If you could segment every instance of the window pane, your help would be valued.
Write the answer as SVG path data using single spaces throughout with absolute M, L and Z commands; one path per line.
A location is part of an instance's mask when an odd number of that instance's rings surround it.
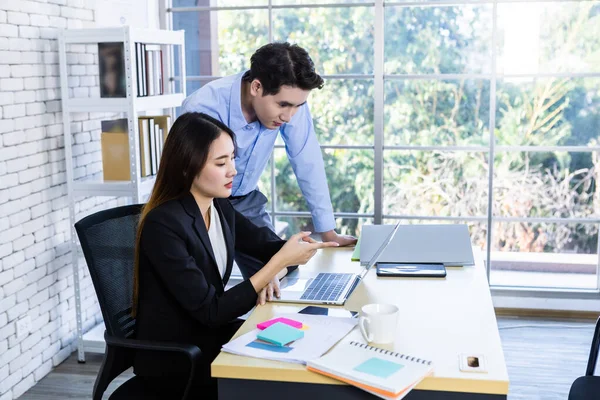
M 186 95 L 188 96 L 197 90 L 204 86 L 205 82 L 199 81 L 187 81 L 186 84 Z
M 373 80 L 351 80 L 327 79 L 322 90 L 313 90 L 309 98 L 309 102 L 317 136 L 320 144 L 351 145 L 373 145 L 374 141 L 373 124 L 374 90 Z
M 397 151 L 384 151 L 384 187 L 383 212 L 387 215 L 408 215 L 470 217 L 487 215 L 488 175 L 488 154 L 471 152 Z
M 519 217 L 585 218 L 600 215 L 595 176 L 598 170 L 598 153 L 536 152 L 498 152 L 495 157 L 494 178 L 494 216 Z
M 249 68 L 251 55 L 261 46 L 268 42 L 268 10 L 235 10 L 234 11 L 190 12 L 173 13 L 173 25 L 175 30 L 185 30 L 186 62 L 186 75 L 191 76 L 205 75 L 222 76 L 239 73 Z
M 306 4 L 308 5 L 317 4 L 344 3 L 372 3 L 372 0 L 272 0 L 273 5 L 295 5 Z
M 315 232 L 311 217 L 299 217 L 277 216 L 276 220 L 278 221 L 280 227 L 285 227 L 284 238 L 287 239 L 292 235 L 301 231 L 306 231 Z M 336 232 L 340 234 L 350 235 L 358 237 L 364 224 L 373 224 L 373 218 L 344 218 L 336 218 Z
M 513 286 L 562 288 L 597 289 L 596 267 L 597 259 L 598 224 L 561 224 L 514 222 L 496 222 L 493 227 L 491 261 L 491 284 Z
M 349 7 L 347 8 L 309 8 L 273 9 L 273 36 L 275 41 L 287 41 L 298 44 L 307 50 L 315 64 L 317 71 L 324 74 L 357 73 L 373 73 L 374 19 L 373 7 Z
M 374 207 L 374 201 L 373 150 L 323 149 L 323 155 L 330 194 L 334 211 L 339 212 L 366 213 L 373 213 Z M 299 188 L 295 176 L 284 149 L 278 148 L 275 152 L 276 169 L 275 167 L 277 199 L 276 211 L 308 211 L 307 203 Z
M 272 156 L 268 161 L 263 173 L 260 178 L 258 184 L 258 188 L 267 198 L 268 202 L 266 208 L 270 214 L 272 209 L 271 182 L 271 170 Z
M 567 78 L 545 78 L 543 79 L 506 79 L 499 82 L 497 90 L 496 141 L 498 145 L 523 145 L 534 146 L 538 145 L 551 146 L 555 145 L 596 146 L 600 135 L 600 79 L 594 78 L 581 79 Z
M 598 60 L 600 53 L 600 1 L 573 1 L 571 2 L 523 3 L 514 2 L 498 4 L 498 48 L 497 69 L 499 73 L 510 74 L 556 72 L 595 72 L 600 71 Z
M 428 74 L 451 73 L 480 73 L 491 72 L 491 49 L 492 5 L 475 6 L 461 5 L 459 6 L 431 7 L 402 7 L 390 6 L 385 8 L 385 73 L 390 74 Z
M 292 235 L 301 231 L 307 231 L 314 232 L 314 227 L 312 223 L 312 219 L 309 217 L 294 217 L 284 216 L 278 215 L 280 216 L 276 216 L 276 221 L 278 221 L 280 228 L 284 228 L 282 238 L 285 239 L 289 239 Z
M 390 80 L 385 83 L 385 145 L 434 145 L 438 146 L 463 145 L 487 145 L 489 141 L 489 106 L 490 86 L 487 80 L 448 81 L 430 80 Z
M 182 7 L 223 7 L 246 6 L 261 6 L 268 5 L 268 0 L 172 0 L 173 8 Z

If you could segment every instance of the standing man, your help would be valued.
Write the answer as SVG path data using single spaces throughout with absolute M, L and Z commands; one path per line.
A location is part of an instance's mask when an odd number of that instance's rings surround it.
M 185 99 L 182 106 L 183 112 L 202 112 L 210 115 L 228 125 L 236 134 L 237 147 L 235 160 L 238 173 L 234 179 L 230 200 L 235 209 L 247 217 L 258 226 L 266 226 L 275 231 L 266 208 L 267 199 L 256 187 L 272 152 L 279 131 L 286 146 L 286 151 L 302 192 L 308 203 L 316 231 L 321 233 L 322 241 L 335 241 L 342 246 L 356 244 L 356 237 L 336 234 L 334 216 L 327 183 L 321 150 L 317 140 L 310 111 L 306 102 L 311 90 L 323 88 L 323 80 L 315 71 L 313 62 L 306 51 L 301 47 L 287 43 L 271 43 L 260 48 L 252 55 L 250 70 L 213 81 L 199 89 Z M 244 276 L 250 276 L 263 266 L 260 262 L 237 252 L 235 258 Z

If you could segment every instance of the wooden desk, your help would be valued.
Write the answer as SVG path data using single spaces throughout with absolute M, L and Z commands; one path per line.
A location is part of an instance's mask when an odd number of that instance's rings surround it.
M 425 379 L 407 396 L 406 400 L 430 399 L 493 400 L 507 398 L 509 382 L 494 311 L 481 255 L 476 254 L 477 265 L 473 267 L 449 268 L 446 279 L 409 278 L 379 278 L 372 269 L 343 307 L 357 312 L 362 305 L 375 302 L 396 304 L 400 309 L 396 341 L 385 348 L 431 360 L 435 363 L 434 375 Z M 277 393 L 285 393 L 285 399 L 323 399 L 328 398 L 359 399 L 376 398 L 369 394 L 340 382 L 306 370 L 302 365 L 272 361 L 221 353 L 212 364 L 212 376 L 219 379 L 219 397 L 223 399 L 263 399 Z M 352 249 L 341 248 L 321 250 L 306 266 L 301 266 L 301 275 L 316 271 L 339 272 L 358 272 L 362 268 L 359 263 L 350 261 Z M 253 329 L 257 323 L 267 320 L 276 314 L 299 311 L 304 305 L 270 303 L 257 307 L 237 333 L 236 337 Z M 459 371 L 459 354 L 484 354 L 488 373 L 468 373 Z M 360 335 L 357 327 L 349 335 Z

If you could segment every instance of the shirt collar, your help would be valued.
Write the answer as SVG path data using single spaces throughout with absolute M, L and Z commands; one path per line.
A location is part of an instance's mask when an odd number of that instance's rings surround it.
M 242 111 L 241 102 L 241 90 L 242 78 L 245 73 L 245 71 L 236 75 L 231 88 L 230 100 L 229 109 L 229 119 L 230 123 L 229 126 L 234 132 L 248 125 L 248 123 L 246 120 Z
M 229 127 L 235 132 L 250 124 L 246 121 L 241 105 L 241 89 L 242 79 L 246 71 L 236 74 L 231 88 L 229 110 Z M 267 130 L 258 120 L 251 123 L 252 124 L 258 124 L 262 130 Z M 275 129 L 267 131 L 274 132 L 279 131 L 279 127 Z

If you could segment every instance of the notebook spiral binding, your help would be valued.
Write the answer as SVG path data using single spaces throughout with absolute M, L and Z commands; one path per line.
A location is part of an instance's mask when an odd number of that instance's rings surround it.
M 408 355 L 403 354 L 375 347 L 360 343 L 359 342 L 351 341 L 350 344 L 357 347 L 364 348 L 368 350 L 375 351 L 383 354 L 388 355 L 409 361 L 429 365 L 433 362 L 422 359 Z

